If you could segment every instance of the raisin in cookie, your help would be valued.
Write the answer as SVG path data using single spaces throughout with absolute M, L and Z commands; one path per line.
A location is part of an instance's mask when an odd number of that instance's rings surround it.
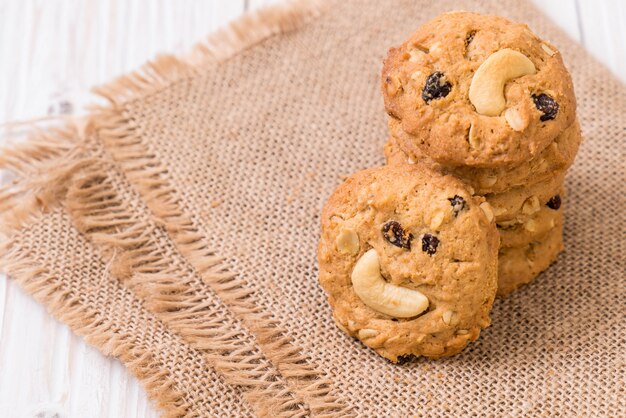
M 327 293 L 334 317 L 339 327 L 391 361 L 396 362 L 400 356 L 410 355 L 437 358 L 456 354 L 470 342 L 478 338 L 481 329 L 489 325 L 489 314 L 496 290 L 498 235 L 490 208 L 483 198 L 472 195 L 464 184 L 459 180 L 416 165 L 403 165 L 369 169 L 352 175 L 332 194 L 322 213 L 321 237 L 318 248 L 320 283 Z
M 464 165 L 480 167 L 513 167 L 537 156 L 564 130 L 574 123 L 576 106 L 572 80 L 556 48 L 534 35 L 526 25 L 515 23 L 502 17 L 481 15 L 467 12 L 454 12 L 444 14 L 423 25 L 399 47 L 390 49 L 382 70 L 382 88 L 386 109 L 390 116 L 398 120 L 406 136 L 400 139 L 402 148 L 412 152 L 426 154 L 436 162 L 453 166 Z
M 407 136 L 396 119 L 390 117 L 389 124 L 391 136 L 385 146 L 384 150 L 388 165 L 389 164 L 422 163 L 448 174 L 452 174 L 462 179 L 475 189 L 476 194 L 502 193 L 513 187 L 528 186 L 554 178 L 555 175 L 564 174 L 574 161 L 582 138 L 579 125 L 577 121 L 563 132 L 537 156 L 514 167 L 484 168 L 465 166 L 448 166 L 437 163 L 428 156 L 420 151 L 413 153 L 402 148 L 400 138 L 405 137 L 404 142 L 408 141 Z
M 522 247 L 511 247 L 501 248 L 499 252 L 498 277 L 498 288 L 497 295 L 504 298 L 519 287 L 530 282 L 551 265 L 557 258 L 559 254 L 563 249 L 562 229 L 562 225 L 559 225 L 541 241 L 534 241 L 527 245 Z

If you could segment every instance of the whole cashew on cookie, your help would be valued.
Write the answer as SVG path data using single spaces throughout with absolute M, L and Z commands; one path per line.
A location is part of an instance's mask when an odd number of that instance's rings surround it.
M 478 68 L 472 79 L 469 90 L 469 98 L 479 114 L 490 116 L 499 116 L 504 109 L 506 104 L 504 94 L 504 85 L 511 80 L 526 75 L 535 73 L 536 69 L 531 60 L 523 54 L 517 51 L 507 48 L 498 51 L 490 55 Z
M 406 318 L 415 316 L 421 313 L 427 309 L 429 305 L 429 299 L 419 291 L 405 288 L 386 282 L 382 276 L 380 270 L 380 264 L 378 255 L 375 249 L 371 249 L 362 255 L 355 265 L 351 276 L 353 287 L 357 295 L 366 305 L 375 310 L 384 314 L 400 318 Z

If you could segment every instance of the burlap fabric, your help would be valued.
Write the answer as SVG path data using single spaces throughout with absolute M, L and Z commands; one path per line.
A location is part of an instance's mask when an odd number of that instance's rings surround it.
M 167 416 L 626 416 L 626 288 L 624 281 L 626 90 L 600 65 L 524 1 L 376 1 L 299 3 L 272 9 L 244 19 L 205 42 L 184 58 L 162 57 L 140 70 L 98 90 L 111 104 L 94 111 L 84 129 L 35 134 L 31 141 L 0 156 L 0 165 L 14 173 L 15 181 L 3 190 L 0 208 L 3 212 L 3 268 L 57 316 L 104 353 L 118 357 L 141 380 Z M 387 137 L 378 77 L 385 51 L 429 18 L 452 8 L 498 14 L 529 23 L 536 32 L 559 46 L 574 77 L 585 141 L 567 179 L 565 251 L 556 264 L 533 283 L 494 305 L 491 327 L 460 356 L 437 361 L 419 360 L 403 365 L 392 365 L 337 329 L 317 280 L 315 255 L 321 206 L 344 175 L 383 162 L 382 146 Z

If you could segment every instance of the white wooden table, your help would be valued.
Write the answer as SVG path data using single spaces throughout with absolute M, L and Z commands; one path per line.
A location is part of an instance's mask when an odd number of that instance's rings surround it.
M 204 36 L 244 12 L 277 0 L 112 0 L 108 1 L 70 0 L 0 0 L 0 123 L 83 112 L 82 106 L 95 100 L 88 94 L 89 88 L 136 68 L 160 51 L 183 52 Z M 107 358 L 72 334 L 68 327 L 52 319 L 44 309 L 12 282 L 0 276 L 0 417 L 154 417 L 159 416 L 135 378 L 116 360 Z M 626 83 L 626 0 L 533 0 L 575 39 L 580 41 Z M 0 137 L 4 141 L 6 125 Z

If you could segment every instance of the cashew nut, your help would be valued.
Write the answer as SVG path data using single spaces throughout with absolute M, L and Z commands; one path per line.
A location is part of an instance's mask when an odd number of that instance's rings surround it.
M 336 246 L 339 252 L 345 254 L 349 254 L 354 255 L 358 253 L 359 249 L 359 238 L 357 234 L 354 230 L 347 228 L 342 228 L 339 233 L 336 239 Z
M 520 113 L 516 108 L 508 108 L 504 113 L 504 117 L 507 122 L 512 129 L 519 132 L 523 131 L 528 125 L 528 119 L 523 117 Z
M 481 186 L 484 187 L 490 187 L 496 184 L 497 180 L 498 180 L 497 176 L 493 175 L 486 175 L 488 176 L 481 177 L 479 180 Z
M 517 51 L 506 48 L 498 51 L 490 55 L 479 67 L 473 77 L 469 90 L 469 98 L 478 113 L 488 116 L 497 116 L 505 109 L 504 85 L 510 80 L 526 75 L 535 73 L 536 69 L 531 60 L 523 54 Z
M 541 44 L 541 48 L 550 56 L 554 56 L 556 53 L 556 51 L 555 51 L 545 44 Z
M 371 338 L 373 338 L 379 335 L 379 331 L 372 329 L 365 328 L 360 330 L 359 330 L 357 334 L 359 339 L 363 340 Z
M 431 219 L 430 224 L 430 228 L 433 230 L 437 230 L 442 224 L 444 220 L 445 214 L 442 210 L 439 209 L 435 211 L 435 213 Z
M 477 136 L 475 131 L 474 124 L 471 124 L 468 133 L 468 141 L 472 148 L 477 149 L 481 148 L 480 147 L 480 137 Z
M 450 325 L 452 321 L 455 316 L 455 313 L 452 311 L 448 310 L 443 313 L 442 318 L 443 322 L 447 325 Z
M 394 285 L 385 281 L 380 272 L 380 266 L 378 254 L 375 249 L 369 249 L 356 263 L 351 276 L 353 287 L 358 297 L 368 306 L 377 311 L 394 317 L 403 318 L 413 317 L 421 313 L 427 309 L 429 305 L 429 301 L 427 297 L 418 291 Z
M 479 206 L 486 216 L 486 217 L 489 223 L 490 222 L 494 219 L 494 214 L 489 203 L 488 202 L 484 202 L 479 205 Z
M 415 48 L 409 51 L 409 61 L 412 62 L 418 62 L 421 57 L 425 55 L 425 52 L 422 50 L 418 48 Z
M 524 228 L 528 231 L 532 233 L 537 231 L 538 226 L 536 221 L 532 219 L 530 219 L 524 224 Z
M 531 215 L 539 211 L 540 209 L 540 204 L 539 199 L 538 197 L 534 195 L 530 197 L 523 203 L 522 208 L 522 213 L 527 215 Z

